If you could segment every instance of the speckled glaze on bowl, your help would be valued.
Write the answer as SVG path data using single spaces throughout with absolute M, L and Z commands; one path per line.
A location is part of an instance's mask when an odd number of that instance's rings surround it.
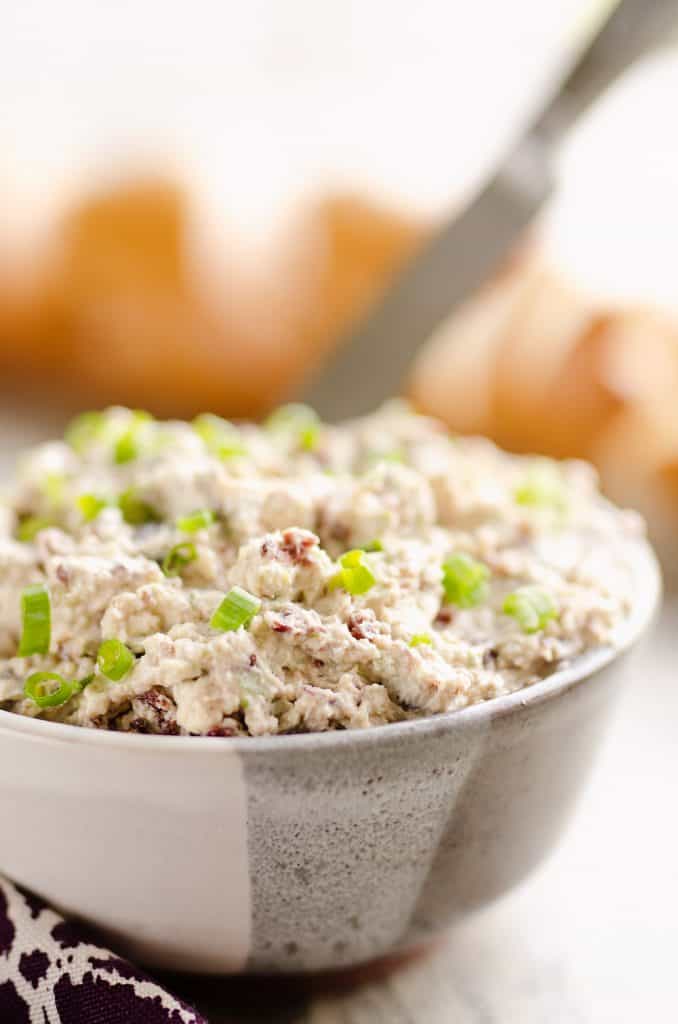
M 298 971 L 344 967 L 416 947 L 463 915 L 502 894 L 527 875 L 556 842 L 589 769 L 617 692 L 659 603 L 660 581 L 654 556 L 644 544 L 633 551 L 638 573 L 638 603 L 615 647 L 595 651 L 532 687 L 455 713 L 362 731 L 239 740 L 142 736 L 101 732 L 42 722 L 0 711 L 0 870 L 64 910 L 102 927 L 117 950 L 148 964 L 175 969 L 221 973 L 244 971 Z

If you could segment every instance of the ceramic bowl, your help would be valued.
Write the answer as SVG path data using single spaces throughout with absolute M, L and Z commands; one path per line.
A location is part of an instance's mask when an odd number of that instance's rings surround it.
M 101 927 L 115 949 L 151 966 L 203 972 L 293 972 L 353 965 L 416 947 L 456 920 L 510 889 L 530 872 L 557 841 L 585 778 L 622 681 L 659 602 L 660 578 L 652 553 L 642 544 L 634 553 L 638 577 L 636 610 L 613 647 L 596 650 L 525 690 L 450 714 L 358 731 L 248 739 L 214 739 L 116 734 L 48 723 L 0 711 L 0 870 L 65 911 Z

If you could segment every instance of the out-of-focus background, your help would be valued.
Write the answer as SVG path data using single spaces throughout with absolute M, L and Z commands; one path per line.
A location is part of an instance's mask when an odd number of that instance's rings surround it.
M 4 375 L 15 371 L 23 387 L 45 385 L 74 405 L 118 401 L 148 405 L 158 414 L 191 413 L 206 406 L 230 415 L 256 415 L 287 392 L 361 311 L 443 215 L 464 203 L 556 81 L 580 39 L 588 3 L 577 0 L 545 5 L 529 0 L 507 5 L 488 0 L 465 6 L 434 0 L 408 5 L 381 0 L 315 3 L 310 0 L 197 3 L 188 15 L 184 5 L 157 0 L 101 6 L 70 0 L 55 5 L 27 0 L 4 18 L 0 66 L 1 220 L 0 334 Z
M 589 28 L 611 0 L 416 0 L 227 0 L 223 2 L 24 0 L 3 10 L 0 33 L 0 471 L 5 472 L 19 449 L 58 430 L 74 411 L 115 402 L 184 417 L 208 408 L 230 417 L 258 416 L 289 395 L 370 305 L 438 223 L 463 208 L 564 75 Z M 678 55 L 668 35 L 661 50 L 633 68 L 574 131 L 561 154 L 558 193 L 507 264 L 442 327 L 423 350 L 406 387 L 419 408 L 440 415 L 453 430 L 485 433 L 511 449 L 591 458 L 609 495 L 646 513 L 669 575 L 678 561 Z M 453 936 L 435 958 L 385 989 L 368 987 L 351 1002 L 323 999 L 312 1009 L 275 999 L 256 1019 L 324 1022 L 364 1020 L 616 1024 L 671 1018 L 678 913 L 674 816 L 675 742 L 670 730 L 676 618 L 675 597 L 569 840 L 533 886 Z M 231 989 L 218 990 L 211 1020 L 255 1020 L 249 985 L 241 1017 Z

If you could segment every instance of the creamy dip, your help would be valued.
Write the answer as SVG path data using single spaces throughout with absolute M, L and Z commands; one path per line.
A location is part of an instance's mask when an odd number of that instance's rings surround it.
M 393 402 L 371 416 L 339 426 L 321 425 L 305 407 L 285 407 L 262 426 L 238 425 L 206 415 L 193 422 L 160 422 L 120 407 L 77 419 L 63 440 L 39 446 L 22 459 L 5 499 L 0 526 L 0 708 L 93 728 L 168 734 L 243 736 L 367 727 L 451 711 L 529 686 L 585 650 L 609 643 L 630 610 L 634 580 L 622 552 L 642 530 L 638 516 L 614 508 L 601 497 L 589 465 L 507 455 L 485 440 L 451 438 L 442 425 Z

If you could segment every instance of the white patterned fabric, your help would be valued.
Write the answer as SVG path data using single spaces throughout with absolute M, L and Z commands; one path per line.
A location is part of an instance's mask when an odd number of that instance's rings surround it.
M 0 1023 L 5 1024 L 153 1024 L 208 1024 L 201 1015 L 164 989 L 141 971 L 101 946 L 80 927 L 65 920 L 40 900 L 0 876 Z

